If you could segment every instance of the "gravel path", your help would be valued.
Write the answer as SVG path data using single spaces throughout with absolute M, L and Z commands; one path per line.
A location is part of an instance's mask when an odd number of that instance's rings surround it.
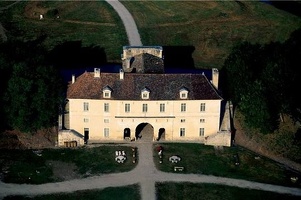
M 129 172 L 108 174 L 86 178 L 54 183 L 50 183 L 38 185 L 20 184 L 7 184 L 0 181 L 0 198 L 10 195 L 38 195 L 55 193 L 66 192 L 72 192 L 80 190 L 97 189 L 102 189 L 108 187 L 113 187 L 124 186 L 138 183 L 140 185 L 140 189 L 142 200 L 149 200 L 156 199 L 155 182 L 180 182 L 203 183 L 212 183 L 238 187 L 268 191 L 279 193 L 301 196 L 301 189 L 254 182 L 244 180 L 227 178 L 196 174 L 180 174 L 161 172 L 156 169 L 153 160 L 152 147 L 152 143 L 137 142 L 139 161 L 135 169 Z
M 5 42 L 7 41 L 7 37 L 5 33 L 5 30 L 1 23 L 0 21 L 0 42 L 1 40 Z M 4 10 L 8 9 L 13 6 L 17 3 L 18 3 L 22 0 L 17 0 L 19 1 L 12 2 L 11 4 L 4 7 L 1 7 L 0 10 L 0 15 Z
M 109 174 L 80 179 L 76 179 L 68 181 L 54 183 L 50 183 L 38 185 L 20 184 L 7 184 L 0 181 L 0 197 L 1 199 L 9 195 L 38 195 L 65 192 L 72 192 L 80 190 L 97 189 L 102 189 L 108 187 L 113 187 L 124 186 L 138 183 L 140 185 L 141 195 L 143 200 L 149 200 L 156 199 L 155 182 L 166 182 L 170 181 L 175 182 L 210 183 L 213 183 L 238 187 L 245 188 L 262 190 L 301 196 L 301 189 L 297 188 L 292 188 L 254 182 L 242 180 L 195 174 L 183 174 L 167 173 L 156 170 L 153 160 L 152 147 L 152 143 L 137 142 L 139 157 L 139 161 L 137 167 L 133 170 L 129 172 Z M 125 26 L 129 41 L 129 45 L 136 46 L 140 46 L 142 45 L 137 27 L 131 15 L 127 10 L 120 2 L 113 0 L 107 0 L 108 3 L 114 8 L 121 18 Z M 2 27 L 0 23 L 0 33 Z
M 124 5 L 117 0 L 106 0 L 107 2 L 108 3 L 113 7 L 120 17 L 125 27 L 129 42 L 129 45 L 132 46 L 142 46 L 142 42 L 141 42 L 139 33 L 135 22 L 132 16 L 129 12 L 124 6 Z

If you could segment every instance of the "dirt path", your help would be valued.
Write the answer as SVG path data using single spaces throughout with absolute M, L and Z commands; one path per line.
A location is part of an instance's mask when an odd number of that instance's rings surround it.
M 7 41 L 7 37 L 5 33 L 5 30 L 0 21 L 0 41 L 2 40 L 3 42 Z M 17 3 L 18 3 L 22 0 L 17 0 L 19 1 L 12 2 L 10 5 L 3 7 L 0 8 L 0 13 L 1 15 L 2 11 L 8 9 L 13 6 Z
M 117 0 L 106 0 L 107 2 L 108 3 L 113 7 L 120 17 L 125 27 L 130 46 L 142 46 L 142 44 L 139 33 L 138 29 L 134 20 L 132 16 L 128 10 Z
M 0 181 L 0 198 L 10 195 L 37 195 L 70 192 L 81 190 L 98 189 L 102 189 L 108 187 L 113 187 L 124 186 L 138 183 L 140 186 L 141 196 L 143 200 L 149 200 L 156 199 L 155 182 L 164 182 L 168 181 L 175 182 L 210 183 L 226 185 L 244 188 L 265 190 L 280 193 L 296 195 L 301 196 L 301 189 L 297 188 L 292 188 L 254 182 L 242 180 L 195 174 L 183 174 L 167 173 L 159 171 L 156 168 L 153 161 L 152 148 L 152 142 L 144 143 L 146 142 L 137 142 L 139 157 L 139 162 L 136 168 L 130 172 L 109 174 L 91 177 L 83 179 L 76 179 L 68 181 L 54 183 L 50 183 L 38 185 L 20 184 L 7 184 Z M 125 26 L 129 40 L 129 44 L 135 46 L 140 46 L 142 45 L 137 27 L 131 15 L 121 3 L 115 0 L 107 0 L 108 3 L 114 8 L 121 18 Z M 0 23 L 0 36 L 1 34 L 1 27 L 3 28 Z
M 5 42 L 6 40 L 7 42 L 7 37 L 5 33 L 5 30 L 1 23 L 0 24 L 0 42 L 1 40 Z
M 139 162 L 136 168 L 130 172 L 109 174 L 80 179 L 76 179 L 68 181 L 54 183 L 50 183 L 38 185 L 20 184 L 7 184 L 0 181 L 0 198 L 10 195 L 37 195 L 70 192 L 81 190 L 102 189 L 108 187 L 113 187 L 124 186 L 138 183 L 140 186 L 142 200 L 149 200 L 156 199 L 155 182 L 181 182 L 204 183 L 212 183 L 238 187 L 243 188 L 254 189 L 301 196 L 301 189 L 254 182 L 243 180 L 196 174 L 179 174 L 162 172 L 157 170 L 153 161 L 152 148 L 152 142 L 137 142 L 138 153 L 139 157 Z

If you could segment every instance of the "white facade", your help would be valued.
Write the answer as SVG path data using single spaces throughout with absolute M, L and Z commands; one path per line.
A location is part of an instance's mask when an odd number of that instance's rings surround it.
M 95 68 L 93 72 L 86 72 L 76 78 L 72 75 L 72 80 L 68 87 L 65 113 L 64 117 L 65 121 L 61 123 L 62 131 L 60 131 L 58 144 L 62 146 L 70 143 L 80 145 L 84 144 L 113 141 L 133 141 L 143 139 L 150 141 L 195 141 L 207 144 L 219 144 L 229 146 L 231 139 L 230 130 L 225 130 L 226 125 L 221 127 L 221 116 L 228 116 L 222 113 L 221 103 L 223 99 L 219 94 L 218 89 L 219 73 L 217 69 L 212 69 L 208 77 L 203 73 L 194 74 L 190 73 L 172 74 L 164 73 L 163 51 L 162 47 L 131 47 L 125 46 L 123 50 L 122 59 L 122 69 L 117 73 L 102 73 L 99 68 Z M 147 126 L 147 131 L 142 131 Z M 78 136 L 78 140 L 74 137 Z
M 130 138 L 136 138 L 135 134 L 137 126 L 142 123 L 147 123 L 151 125 L 154 131 L 153 137 L 155 141 L 159 137 L 158 133 L 161 128 L 165 129 L 165 140 L 198 140 L 203 141 L 205 137 L 215 134 L 219 131 L 220 111 L 221 100 L 197 100 L 189 101 L 185 100 L 175 101 L 126 101 L 104 100 L 69 99 L 69 119 L 70 127 L 76 131 L 84 135 L 85 130 L 89 130 L 89 140 L 95 141 L 100 140 L 123 140 L 125 136 L 124 132 L 126 128 L 130 128 Z M 184 135 L 180 135 L 180 129 L 185 130 Z M 85 110 L 84 105 L 88 105 L 88 109 Z M 143 111 L 143 103 L 144 105 L 144 109 L 148 109 Z

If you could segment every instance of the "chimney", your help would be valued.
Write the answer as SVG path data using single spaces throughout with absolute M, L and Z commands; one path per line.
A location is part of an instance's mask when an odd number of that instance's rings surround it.
M 124 73 L 122 69 L 120 69 L 120 80 L 123 80 L 124 78 Z
M 72 74 L 72 84 L 75 83 L 75 76 L 76 75 Z
M 219 79 L 219 72 L 217 68 L 212 68 L 212 83 L 216 88 L 217 89 L 218 89 Z
M 100 78 L 100 68 L 94 68 L 94 77 Z

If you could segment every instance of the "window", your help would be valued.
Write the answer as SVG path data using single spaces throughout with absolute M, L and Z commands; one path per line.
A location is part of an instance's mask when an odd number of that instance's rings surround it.
M 205 119 L 200 119 L 200 123 L 205 123 Z
M 104 98 L 109 98 L 110 96 L 109 92 L 104 92 Z
M 103 88 L 103 98 L 111 98 L 111 94 L 112 90 L 109 86 L 107 86 Z
M 188 89 L 186 87 L 182 87 L 179 92 L 180 94 L 180 99 L 187 99 L 188 97 Z
M 180 136 L 183 137 L 185 136 L 185 128 L 180 128 Z
M 104 119 L 104 123 L 109 123 L 109 119 Z
M 200 111 L 203 112 L 205 111 L 205 103 L 201 103 L 200 106 Z
M 83 107 L 84 105 L 84 111 L 89 111 L 89 103 L 88 102 L 84 102 Z
M 149 89 L 145 87 L 141 92 L 141 98 L 144 99 L 149 99 L 149 95 L 150 91 Z
M 109 137 L 109 128 L 104 128 L 104 137 Z
M 130 104 L 125 104 L 125 112 L 130 112 Z
M 162 103 L 160 105 L 160 112 L 165 112 L 165 105 L 166 104 Z
M 181 119 L 181 123 L 184 123 L 185 121 L 185 119 Z
M 200 128 L 199 131 L 199 136 L 204 136 L 204 128 Z
M 181 112 L 186 112 L 186 103 L 181 103 Z
M 84 118 L 84 122 L 86 123 L 90 121 L 89 120 L 88 118 Z
M 109 103 L 104 103 L 104 112 L 109 112 Z
M 147 105 L 148 104 L 143 104 L 142 107 L 143 105 L 142 110 L 143 112 L 147 112 L 147 108 L 148 110 Z

